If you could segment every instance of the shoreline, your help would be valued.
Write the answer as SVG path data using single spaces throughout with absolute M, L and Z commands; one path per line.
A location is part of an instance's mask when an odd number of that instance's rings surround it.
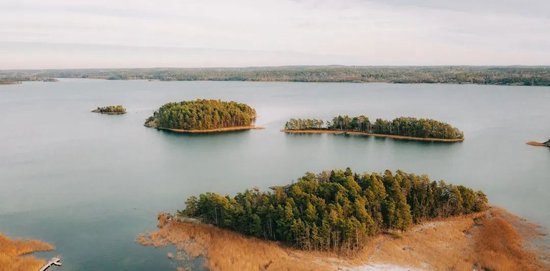
M 155 127 L 151 127 L 145 126 L 149 128 L 154 128 L 158 130 L 168 131 L 176 133 L 187 134 L 203 134 L 214 133 L 233 132 L 238 131 L 255 130 L 264 129 L 264 127 L 256 126 L 242 126 L 228 127 L 212 129 L 200 130 L 191 130 L 177 129 L 171 128 Z
M 159 214 L 157 231 L 138 236 L 135 241 L 144 246 L 161 247 L 174 244 L 178 251 L 175 258 L 171 253 L 166 256 L 178 264 L 178 268 L 185 268 L 185 261 L 191 260 L 201 257 L 205 258 L 204 266 L 210 270 L 273 270 L 320 271 L 345 270 L 349 271 L 372 270 L 382 266 L 388 270 L 485 270 L 549 270 L 550 254 L 542 248 L 531 245 L 543 236 L 540 227 L 497 207 L 492 207 L 488 210 L 480 213 L 455 217 L 443 218 L 422 222 L 397 235 L 381 234 L 370 239 L 364 248 L 350 255 L 344 255 L 333 252 L 299 250 L 276 242 L 258 239 L 213 226 L 179 219 L 163 213 Z M 187 255 L 182 258 L 177 255 Z
M 342 134 L 353 135 L 370 136 L 384 138 L 390 138 L 400 140 L 420 141 L 435 142 L 456 143 L 464 141 L 464 138 L 454 139 L 429 138 L 414 137 L 410 136 L 405 136 L 384 134 L 380 134 L 364 132 L 355 131 L 333 130 L 293 130 L 283 129 L 280 131 L 289 134 L 334 134 L 338 135 Z
M 1 269 L 4 270 L 38 270 L 47 263 L 47 259 L 38 258 L 30 254 L 38 252 L 54 251 L 55 247 L 54 246 L 45 242 L 36 240 L 11 239 L 1 233 L 0 234 L 0 266 L 8 269 Z

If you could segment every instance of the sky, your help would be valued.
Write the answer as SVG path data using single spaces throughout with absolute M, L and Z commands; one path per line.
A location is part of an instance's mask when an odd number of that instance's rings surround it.
M 230 67 L 299 65 L 550 65 L 550 0 L 193 0 L 0 0 L 0 69 L 90 68 L 185 67 Z

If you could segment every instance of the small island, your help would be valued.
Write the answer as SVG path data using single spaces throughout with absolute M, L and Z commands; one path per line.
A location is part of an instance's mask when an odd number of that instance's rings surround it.
M 198 99 L 199 100 L 177 102 L 175 103 L 168 103 L 159 108 L 153 115 L 147 119 L 144 125 L 148 127 L 180 133 L 213 133 L 259 129 L 254 124 L 256 117 L 256 113 L 255 109 L 246 104 L 229 101 Z
M 346 115 L 342 116 L 340 115 L 333 118 L 332 122 L 315 119 L 290 119 L 285 125 L 283 132 L 297 134 L 318 134 L 322 133 L 352 135 L 361 135 L 379 137 L 384 137 L 403 140 L 410 140 L 440 142 L 461 142 L 465 139 L 463 132 L 449 124 L 431 119 L 420 119 L 409 117 L 402 117 L 396 118 L 391 121 L 378 119 L 373 123 L 365 116 L 350 117 Z
M 98 108 L 91 111 L 95 113 L 96 113 L 112 115 L 121 115 L 126 113 L 126 109 L 121 105 L 116 105 L 114 106 L 110 106 L 100 107 L 96 107 Z

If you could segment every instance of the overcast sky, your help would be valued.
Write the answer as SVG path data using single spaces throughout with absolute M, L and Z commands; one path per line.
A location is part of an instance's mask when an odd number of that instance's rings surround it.
M 550 65 L 550 0 L 194 0 L 4 0 L 0 0 L 0 69 L 41 68 L 163 67 L 185 67 L 303 65 L 333 64 L 354 65 Z

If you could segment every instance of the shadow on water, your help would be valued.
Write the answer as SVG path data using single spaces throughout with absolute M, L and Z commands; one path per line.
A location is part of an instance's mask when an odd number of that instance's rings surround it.
M 167 130 L 161 130 L 155 129 L 157 132 L 165 134 L 169 136 L 180 137 L 199 138 L 209 138 L 218 137 L 230 134 L 245 134 L 250 132 L 254 129 L 249 130 L 227 131 L 220 132 L 204 133 L 183 133 L 175 132 Z

